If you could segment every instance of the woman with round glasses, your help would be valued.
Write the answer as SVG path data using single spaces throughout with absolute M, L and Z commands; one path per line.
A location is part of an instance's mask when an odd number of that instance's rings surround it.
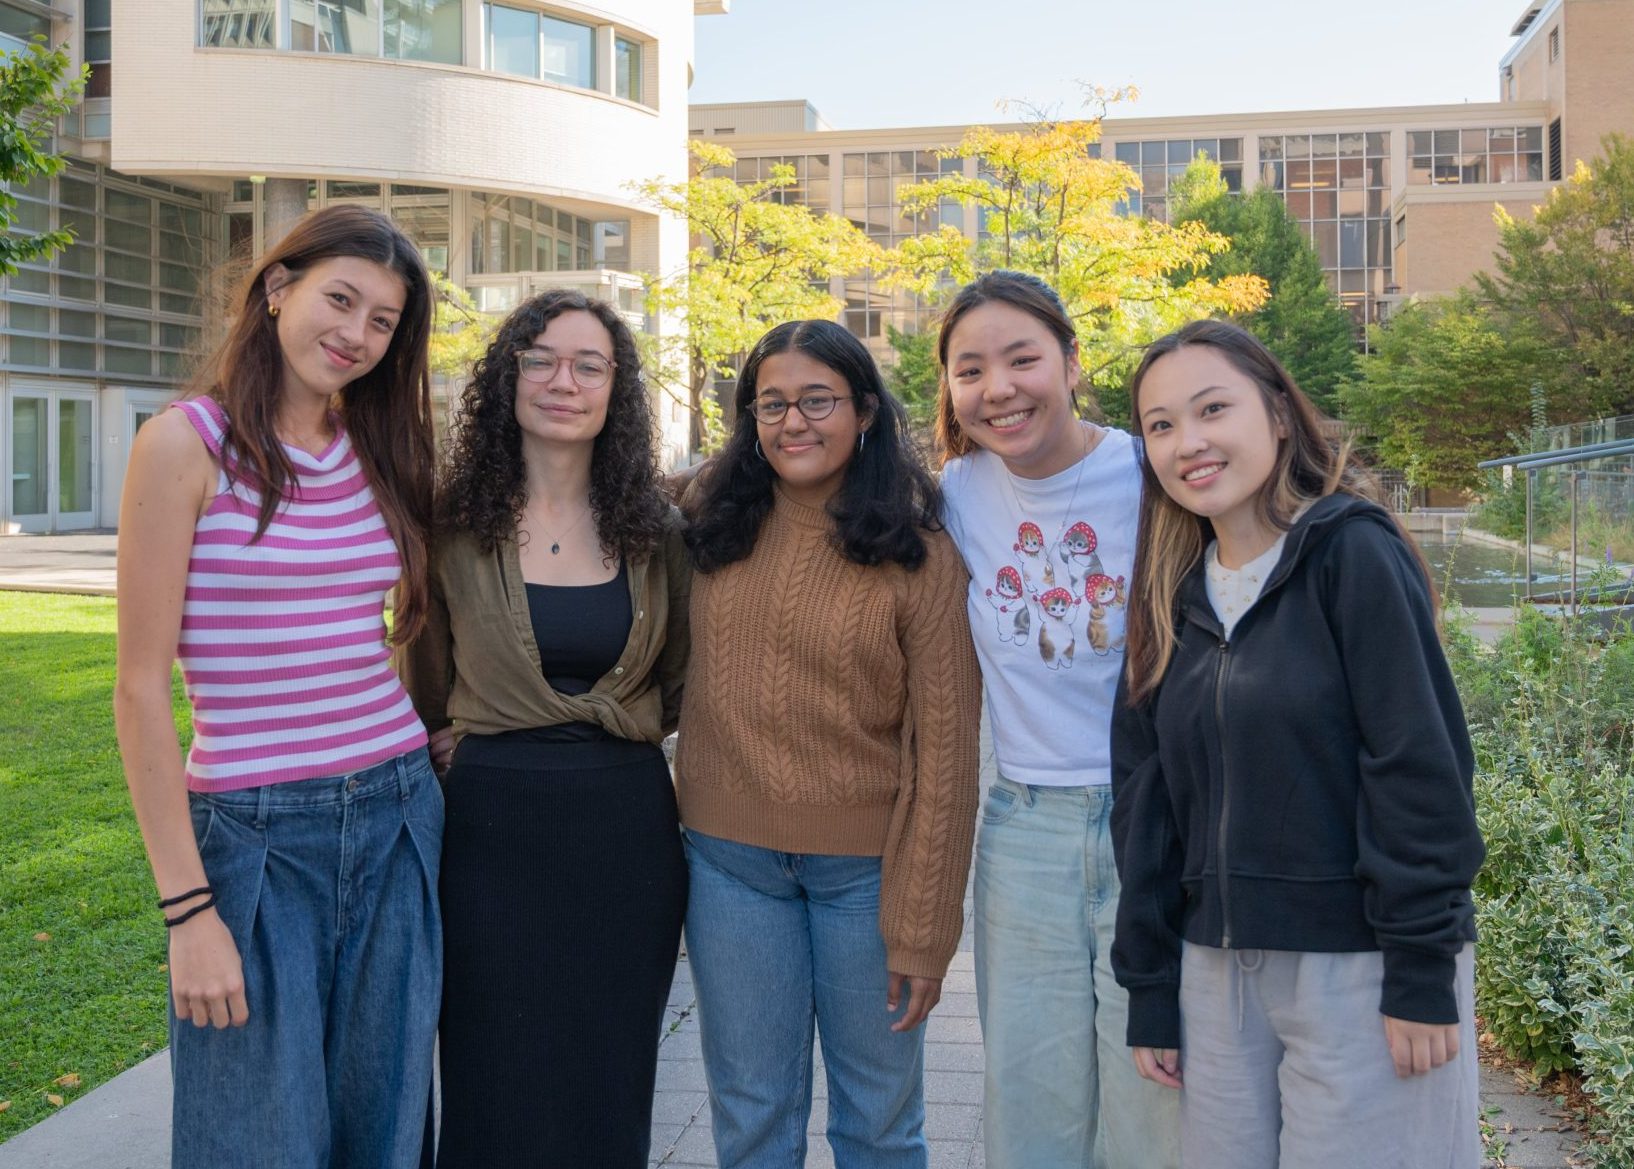
M 867 348 L 836 323 L 803 320 L 774 328 L 754 347 L 739 377 L 733 435 L 689 495 L 693 650 L 676 765 L 691 884 L 686 922 L 719 1165 L 726 1169 L 802 1165 L 811 1100 L 813 1023 L 822 1038 L 829 1092 L 828 1137 L 838 1169 L 924 1169 L 923 1028 L 958 942 L 977 797 L 979 681 L 962 600 L 968 577 L 939 520 L 940 494 L 909 446 L 903 409 L 887 392 Z
M 464 391 L 440 475 L 430 626 L 404 660 L 410 692 L 432 735 L 432 755 L 446 770 L 447 821 L 441 882 L 446 962 L 440 1045 L 443 1107 L 438 1165 L 646 1167 L 659 1031 L 676 960 L 687 889 L 673 787 L 659 743 L 675 726 L 687 649 L 689 570 L 676 514 L 660 490 L 652 412 L 631 333 L 613 306 L 559 289 L 525 301 L 502 325 Z

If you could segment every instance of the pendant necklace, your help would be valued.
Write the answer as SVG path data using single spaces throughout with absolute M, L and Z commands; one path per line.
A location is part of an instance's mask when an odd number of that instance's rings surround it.
M 1078 469 L 1071 495 L 1057 533 L 1057 545 L 1065 537 L 1068 527 L 1072 522 L 1072 517 L 1088 457 L 1098 443 L 1093 431 L 1083 432 L 1083 422 L 1077 421 L 1080 431 L 1088 434 L 1083 452 L 1077 461 Z M 1016 476 L 1006 466 L 1005 473 L 1017 514 L 1025 514 L 1015 487 Z M 1050 548 L 1044 550 L 1047 557 Z
M 540 530 L 552 541 L 548 551 L 553 555 L 559 555 L 561 546 L 560 539 L 555 537 L 540 523 Z M 562 539 L 571 534 L 584 520 L 591 512 L 591 508 L 587 505 L 579 517 L 567 529 L 562 532 Z

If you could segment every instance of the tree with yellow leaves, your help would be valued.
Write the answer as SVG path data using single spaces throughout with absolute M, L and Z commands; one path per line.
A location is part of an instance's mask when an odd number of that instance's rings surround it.
M 793 166 L 775 165 L 766 179 L 740 183 L 731 176 L 735 157 L 728 148 L 702 140 L 690 143 L 696 173 L 684 182 L 658 179 L 632 185 L 645 204 L 686 220 L 693 240 L 685 270 L 649 278 L 648 313 L 673 315 L 684 323 L 684 331 L 660 337 L 648 354 L 648 377 L 686 402 L 691 411 L 690 450 L 708 450 L 720 437 L 719 410 L 711 390 L 715 379 L 734 377 L 741 357 L 767 329 L 788 320 L 837 317 L 843 306 L 828 290 L 828 281 L 877 266 L 884 252 L 850 221 L 833 214 L 820 215 L 779 197 L 798 183 Z
M 950 284 L 962 284 L 983 271 L 1006 267 L 1040 275 L 1058 291 L 1077 327 L 1084 373 L 1098 386 L 1101 405 L 1111 419 L 1124 422 L 1128 404 L 1121 385 L 1144 344 L 1190 320 L 1211 315 L 1250 312 L 1266 300 L 1266 283 L 1254 274 L 1172 281 L 1175 273 L 1203 269 L 1210 257 L 1230 247 L 1227 239 L 1196 222 L 1175 226 L 1125 213 L 1126 193 L 1139 187 L 1139 177 L 1127 165 L 1093 156 L 1092 147 L 1100 138 L 1100 118 L 1081 120 L 1043 120 L 1016 131 L 973 126 L 956 146 L 937 152 L 944 158 L 976 159 L 976 174 L 949 173 L 900 190 L 901 209 L 920 215 L 951 199 L 975 210 L 981 231 L 976 242 L 952 226 L 906 240 L 890 252 L 887 283 L 931 298 Z M 1103 105 L 1130 93 L 1093 91 L 1091 99 Z

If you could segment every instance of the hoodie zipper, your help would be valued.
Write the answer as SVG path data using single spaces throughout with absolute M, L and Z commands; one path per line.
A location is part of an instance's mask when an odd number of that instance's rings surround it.
M 1230 665 L 1229 641 L 1221 639 L 1215 681 L 1214 712 L 1217 740 L 1220 746 L 1221 774 L 1221 807 L 1218 828 L 1216 859 L 1217 879 L 1222 915 L 1222 933 L 1221 948 L 1231 948 L 1231 932 L 1229 906 L 1229 888 L 1227 858 L 1227 837 L 1230 814 L 1230 790 L 1225 746 L 1224 713 L 1223 706 L 1225 685 Z

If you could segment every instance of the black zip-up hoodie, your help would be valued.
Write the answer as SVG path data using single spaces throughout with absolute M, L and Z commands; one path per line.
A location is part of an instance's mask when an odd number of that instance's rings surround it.
M 1456 953 L 1475 936 L 1470 884 L 1484 856 L 1472 795 L 1473 759 L 1462 708 L 1438 639 L 1430 591 L 1404 537 L 1384 509 L 1349 495 L 1331 495 L 1316 501 L 1290 530 L 1276 567 L 1228 642 L 1207 598 L 1201 564 L 1179 589 L 1176 651 L 1156 694 L 1134 709 L 1120 683 L 1112 731 L 1113 839 L 1122 885 L 1111 964 L 1130 996 L 1129 1045 L 1178 1048 L 1181 940 L 1216 947 L 1326 952 L 1383 951 L 1382 1014 L 1427 1023 L 1458 1022 L 1453 985 Z

